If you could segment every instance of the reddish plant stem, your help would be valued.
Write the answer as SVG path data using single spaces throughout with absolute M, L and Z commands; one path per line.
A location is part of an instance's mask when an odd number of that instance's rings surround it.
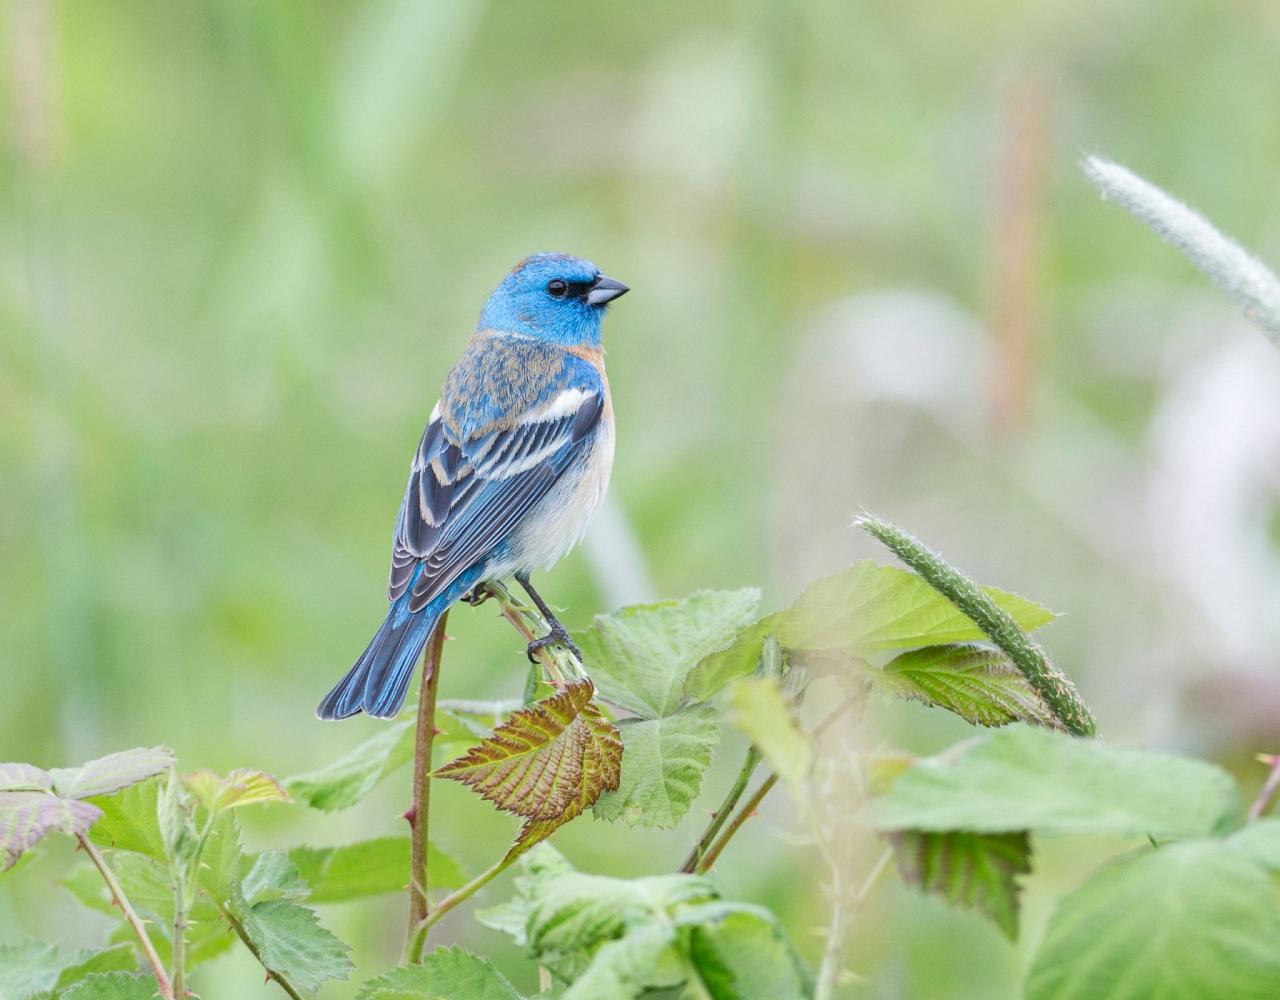
M 406 941 L 406 953 L 418 935 L 418 930 L 429 914 L 428 885 L 428 850 L 430 787 L 430 774 L 432 770 L 432 752 L 436 733 L 435 718 L 439 679 L 447 616 L 447 611 L 437 623 L 424 653 L 417 721 L 412 784 L 412 804 L 406 816 L 411 827 L 411 855 L 410 908 Z M 421 946 L 417 955 L 406 954 L 410 961 L 420 961 Z
M 1267 778 L 1258 796 L 1250 808 L 1248 816 L 1250 821 L 1260 819 L 1267 810 L 1280 787 L 1280 755 L 1272 755 L 1265 760 L 1270 764 L 1270 770 Z

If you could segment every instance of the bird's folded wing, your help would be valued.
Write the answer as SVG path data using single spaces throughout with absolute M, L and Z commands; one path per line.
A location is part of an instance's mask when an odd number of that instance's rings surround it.
M 510 427 L 482 430 L 458 441 L 451 441 L 439 416 L 434 414 L 424 433 L 412 465 L 396 528 L 388 593 L 394 601 L 412 587 L 410 610 L 422 608 L 454 579 L 509 535 L 519 521 L 547 492 L 582 451 L 601 418 L 604 402 L 602 393 L 593 389 L 567 388 Z

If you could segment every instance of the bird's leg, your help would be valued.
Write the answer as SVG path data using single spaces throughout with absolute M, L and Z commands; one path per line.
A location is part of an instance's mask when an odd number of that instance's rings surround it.
M 478 606 L 494 596 L 494 595 L 487 582 L 483 582 L 478 584 L 464 594 L 459 600 L 473 607 Z
M 527 647 L 527 654 L 530 660 L 534 661 L 536 651 L 552 644 L 561 644 L 570 650 L 581 664 L 583 660 L 583 655 L 566 630 L 532 585 L 528 573 L 519 572 L 514 574 L 515 578 L 533 601 L 550 627 L 548 634 L 529 643 Z

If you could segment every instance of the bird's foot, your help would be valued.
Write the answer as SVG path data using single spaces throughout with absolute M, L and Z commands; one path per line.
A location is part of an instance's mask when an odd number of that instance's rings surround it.
M 566 630 L 556 622 L 546 635 L 529 643 L 526 651 L 530 662 L 537 662 L 535 653 L 548 646 L 558 644 L 564 646 L 572 652 L 580 664 L 583 663 L 583 654 Z
M 482 583 L 477 585 L 463 595 L 460 600 L 473 607 L 478 606 L 493 597 L 494 595 L 487 583 Z

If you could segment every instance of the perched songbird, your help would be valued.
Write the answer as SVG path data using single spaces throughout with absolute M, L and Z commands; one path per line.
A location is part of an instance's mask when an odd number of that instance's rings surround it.
M 401 708 L 419 655 L 444 612 L 480 584 L 514 575 L 551 624 L 550 634 L 530 644 L 529 652 L 555 642 L 577 649 L 528 581 L 531 570 L 554 563 L 580 540 L 606 492 L 614 453 L 613 415 L 601 341 L 601 324 L 608 303 L 629 291 L 627 286 L 602 274 L 591 262 L 564 254 L 541 253 L 519 262 L 488 299 L 467 349 L 449 373 L 413 459 L 395 531 L 388 593 L 391 604 L 386 620 L 350 671 L 322 701 L 316 713 L 322 719 L 342 719 L 363 711 L 374 717 L 391 718 Z

